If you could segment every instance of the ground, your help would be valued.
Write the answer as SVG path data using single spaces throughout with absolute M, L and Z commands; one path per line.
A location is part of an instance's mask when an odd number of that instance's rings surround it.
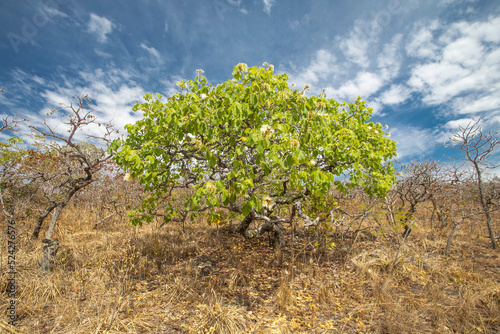
M 30 240 L 32 224 L 29 219 L 18 222 L 16 245 L 16 285 L 18 326 L 12 329 L 5 315 L 0 321 L 0 328 L 6 333 L 384 333 L 500 333 L 500 270 L 499 251 L 490 248 L 486 232 L 479 226 L 464 226 L 454 240 L 449 258 L 443 255 L 450 227 L 442 229 L 432 228 L 425 222 L 420 223 L 403 245 L 400 230 L 378 235 L 367 234 L 347 235 L 344 239 L 328 230 L 304 231 L 298 226 L 295 231 L 286 230 L 286 245 L 279 249 L 271 249 L 266 235 L 255 239 L 246 239 L 232 231 L 232 226 L 208 226 L 205 221 L 197 221 L 181 226 L 172 224 L 161 227 L 155 222 L 139 227 L 130 226 L 124 219 L 110 220 L 97 226 L 92 212 L 70 207 L 64 214 L 55 233 L 60 245 L 54 272 L 45 274 L 37 269 L 41 254 L 41 240 Z M 7 237 L 2 234 L 0 307 L 5 311 L 9 303 L 7 292 Z

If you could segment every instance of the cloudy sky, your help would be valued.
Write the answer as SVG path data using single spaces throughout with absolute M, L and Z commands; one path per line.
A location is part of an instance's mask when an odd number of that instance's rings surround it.
M 440 146 L 455 128 L 483 116 L 483 128 L 494 129 L 500 128 L 500 2 L 496 0 L 361 0 L 357 1 L 323 0 L 243 0 L 123 1 L 28 0 L 24 1 L 1 1 L 0 6 L 0 84 L 6 91 L 0 98 L 0 116 L 22 114 L 33 124 L 42 124 L 48 110 L 68 101 L 68 97 L 89 94 L 96 103 L 100 120 L 111 120 L 120 128 L 142 116 L 131 111 L 131 106 L 147 92 L 159 92 L 167 96 L 175 93 L 177 80 L 194 78 L 196 69 L 203 69 L 209 82 L 217 84 L 230 79 L 233 67 L 240 62 L 256 67 L 266 62 L 275 65 L 275 71 L 287 73 L 298 86 L 309 84 L 316 95 L 325 87 L 328 98 L 352 102 L 359 94 L 374 110 L 374 120 L 389 125 L 392 137 L 397 141 L 400 159 L 404 161 L 425 156 L 445 161 L 444 153 L 453 154 Z M 48 122 L 55 125 L 58 120 L 52 117 Z

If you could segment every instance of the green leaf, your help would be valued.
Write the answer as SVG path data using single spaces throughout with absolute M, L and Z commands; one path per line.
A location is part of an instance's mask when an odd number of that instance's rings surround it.
M 232 163 L 233 170 L 236 171 L 239 169 L 240 165 L 240 161 L 238 160 L 234 160 Z
M 257 94 L 253 94 L 250 96 L 250 100 L 251 104 L 255 106 L 256 104 L 257 106 L 258 100 L 258 99 L 256 95 Z
M 300 149 L 297 153 L 297 158 L 301 163 L 305 161 L 304 160 L 306 159 L 306 157 L 305 153 L 301 150 Z
M 257 148 L 256 148 L 258 153 L 261 154 L 263 153 L 265 149 L 265 145 L 263 141 L 259 141 L 261 142 L 257 143 Z
M 7 142 L 9 142 L 9 143 L 14 145 L 15 144 L 22 144 L 24 143 L 20 138 L 16 137 L 12 137 L 8 139 L 7 138 Z
M 252 208 L 252 206 L 250 202 L 249 201 L 245 203 L 242 208 L 242 212 L 244 216 L 246 216 L 251 212 Z
M 213 167 L 217 164 L 217 158 L 215 156 L 211 155 L 209 158 L 209 164 L 212 168 Z

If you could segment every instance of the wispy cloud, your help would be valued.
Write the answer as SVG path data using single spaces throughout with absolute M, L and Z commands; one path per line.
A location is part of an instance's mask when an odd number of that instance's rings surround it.
M 138 79 L 138 74 L 131 71 L 111 67 L 104 70 L 99 69 L 77 72 L 68 78 L 62 73 L 55 75 L 50 79 L 41 77 L 16 69 L 11 74 L 13 80 L 10 86 L 17 94 L 5 101 L 8 102 L 15 101 L 16 106 L 14 111 L 23 115 L 28 115 L 29 124 L 40 128 L 44 128 L 44 122 L 60 133 L 65 132 L 65 127 L 61 122 L 67 114 L 61 109 L 76 97 L 87 94 L 93 101 L 93 105 L 98 122 L 105 123 L 111 121 L 120 132 L 124 134 L 124 125 L 134 123 L 141 115 L 132 112 L 132 107 L 136 101 L 141 101 L 145 91 L 134 79 Z M 102 135 L 103 128 L 96 125 L 88 128 L 87 134 Z M 32 142 L 30 138 L 26 136 L 30 131 L 27 127 L 21 131 L 23 141 Z M 31 96 L 31 100 L 36 99 L 35 108 L 30 105 L 27 96 Z M 85 140 L 84 134 L 79 134 L 77 140 Z M 46 116 L 53 109 L 57 110 L 54 115 Z M 27 108 L 33 109 L 28 112 Z
M 109 35 L 115 26 L 111 21 L 104 17 L 101 17 L 91 12 L 89 23 L 88 21 L 87 31 L 96 35 L 98 41 L 102 43 L 106 42 L 108 33 Z
M 428 58 L 435 58 L 439 51 L 439 47 L 435 43 L 435 39 L 434 34 L 440 27 L 438 20 L 433 20 L 429 22 L 418 22 L 415 26 L 415 30 L 409 37 L 409 42 L 407 43 L 406 50 L 408 55 L 413 57 Z
M 336 57 L 330 52 L 324 49 L 319 49 L 313 57 L 309 65 L 299 73 L 293 76 L 292 80 L 297 84 L 299 88 L 303 88 L 307 84 L 311 85 L 313 89 L 317 90 L 320 88 L 318 84 L 323 83 L 331 78 L 339 69 L 336 63 Z
M 370 60 L 367 54 L 370 42 L 369 38 L 361 30 L 357 24 L 352 31 L 346 36 L 341 37 L 337 37 L 337 42 L 344 55 L 348 61 L 358 65 L 363 68 L 367 68 L 370 64 Z
M 411 89 L 404 85 L 399 84 L 395 84 L 381 94 L 378 100 L 384 105 L 395 105 L 400 104 L 404 102 L 410 98 L 411 94 Z
M 427 156 L 431 155 L 438 141 L 437 140 L 436 131 L 432 129 L 424 129 L 414 126 L 401 126 L 396 128 L 391 128 L 391 139 L 397 140 L 397 149 L 399 158 L 410 158 L 416 156 L 427 155 Z
M 361 96 L 364 98 L 368 98 L 380 90 L 380 89 L 384 84 L 384 82 L 380 76 L 372 72 L 363 72 L 358 73 L 355 79 L 350 80 L 345 83 L 338 89 L 328 88 L 328 92 L 333 92 L 333 96 L 339 99 L 346 100 L 354 100 L 357 96 Z
M 399 34 L 394 35 L 390 42 L 383 45 L 382 52 L 378 55 L 377 60 L 377 65 L 379 69 L 381 75 L 385 80 L 389 80 L 395 78 L 399 73 L 401 66 L 402 57 L 401 52 L 402 48 L 401 46 L 403 38 L 403 34 L 397 33 Z
M 160 54 L 158 50 L 153 47 L 148 47 L 145 43 L 141 43 L 140 47 L 145 50 L 159 63 L 163 62 Z
M 422 101 L 429 105 L 446 105 L 454 107 L 449 112 L 456 114 L 463 114 L 487 112 L 500 113 L 499 99 L 500 93 L 500 32 L 500 17 L 490 17 L 487 21 L 471 22 L 461 21 L 444 28 L 440 34 L 436 32 L 430 33 L 428 27 L 423 27 L 413 33 L 408 51 L 409 55 L 419 57 L 412 65 L 411 72 L 408 84 L 413 90 L 422 94 Z M 433 26 L 442 26 L 434 21 Z
M 263 9 L 266 14 L 270 15 L 272 6 L 273 6 L 276 1 L 277 0 L 263 0 L 264 8 L 265 9 Z
M 176 75 L 168 79 L 163 79 L 160 81 L 164 87 L 164 91 L 167 97 L 170 97 L 175 94 L 179 92 L 180 92 L 180 90 L 178 86 L 176 86 L 177 81 L 186 80 L 179 76 Z
M 461 119 L 449 121 L 444 125 L 444 128 L 450 129 L 454 130 L 459 128 L 460 127 L 464 127 L 471 123 L 472 122 L 476 121 L 475 120 L 471 118 L 461 118 Z
M 59 5 L 58 7 L 57 3 L 53 3 L 57 6 L 49 6 L 50 2 L 46 3 L 41 3 L 39 4 L 40 8 L 40 10 L 44 12 L 48 17 L 55 17 L 64 18 L 68 18 L 68 15 L 59 10 Z
M 95 50 L 94 48 L 94 52 L 98 55 L 105 58 L 111 58 L 112 56 L 111 54 L 104 51 L 100 50 L 96 48 Z

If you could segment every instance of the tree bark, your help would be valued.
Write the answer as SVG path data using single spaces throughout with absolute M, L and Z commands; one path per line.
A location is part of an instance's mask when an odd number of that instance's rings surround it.
M 52 217 L 51 222 L 48 229 L 46 233 L 46 239 L 51 239 L 55 227 L 58 219 L 65 205 L 62 203 L 60 203 L 57 208 Z
M 59 245 L 59 244 L 58 240 L 54 240 L 44 239 L 42 240 L 43 246 L 43 255 L 42 259 L 40 263 L 40 269 L 46 272 L 51 272 L 53 269 L 55 259 Z
M 63 201 L 57 204 L 57 208 L 53 216 L 50 224 L 46 234 L 46 239 L 51 239 L 52 237 L 53 231 L 57 223 L 59 216 L 63 209 L 69 202 L 75 193 L 80 189 L 84 187 L 89 184 L 91 183 L 89 182 L 84 183 L 86 184 L 76 186 L 71 189 L 66 195 L 66 196 Z
M 282 223 L 267 222 L 254 230 L 246 231 L 246 236 L 249 237 L 263 234 L 267 232 L 271 234 L 270 242 L 270 246 L 274 248 L 281 246 L 284 242 L 283 232 L 282 227 Z
M 247 216 L 243 219 L 235 230 L 237 232 L 241 234 L 245 237 L 247 237 L 246 234 L 246 232 L 249 226 L 253 220 L 252 213 L 251 211 Z
M 478 164 L 474 161 L 474 166 L 477 174 L 478 180 L 477 184 L 478 184 L 480 198 L 481 204 L 487 219 L 487 225 L 493 249 L 498 249 L 498 244 L 496 240 L 496 236 L 494 232 L 491 215 L 484 195 L 484 192 L 482 180 L 482 173 L 480 169 Z
M 47 208 L 43 213 L 39 215 L 35 224 L 35 227 L 32 234 L 32 239 L 37 239 L 39 235 L 40 230 L 44 220 L 53 210 L 57 205 L 57 203 L 52 203 L 52 205 Z
M 453 237 L 457 229 L 463 220 L 463 218 L 456 222 L 455 222 L 448 238 L 447 243 L 445 250 L 445 255 L 448 256 L 449 256 L 450 248 Z
M 284 219 L 274 216 L 270 218 L 264 216 L 260 216 L 254 212 L 250 212 L 240 223 L 238 227 L 234 230 L 241 234 L 246 238 L 250 238 L 252 237 L 259 236 L 269 231 L 271 237 L 270 242 L 271 246 L 275 248 L 280 246 L 284 243 L 283 226 L 283 222 L 288 222 L 292 220 L 295 215 L 296 210 L 294 206 L 289 219 Z M 260 219 L 265 218 L 266 222 L 264 224 L 253 230 L 248 230 L 249 226 L 254 219 Z
M 52 240 L 52 236 L 59 217 L 63 209 L 68 203 L 76 192 L 83 187 L 77 186 L 68 192 L 66 196 L 62 202 L 58 203 L 56 210 L 51 220 L 51 222 L 46 233 L 46 238 L 42 240 L 43 246 L 42 250 L 43 254 L 42 260 L 40 263 L 40 269 L 48 272 L 52 271 L 59 244 L 58 240 Z

